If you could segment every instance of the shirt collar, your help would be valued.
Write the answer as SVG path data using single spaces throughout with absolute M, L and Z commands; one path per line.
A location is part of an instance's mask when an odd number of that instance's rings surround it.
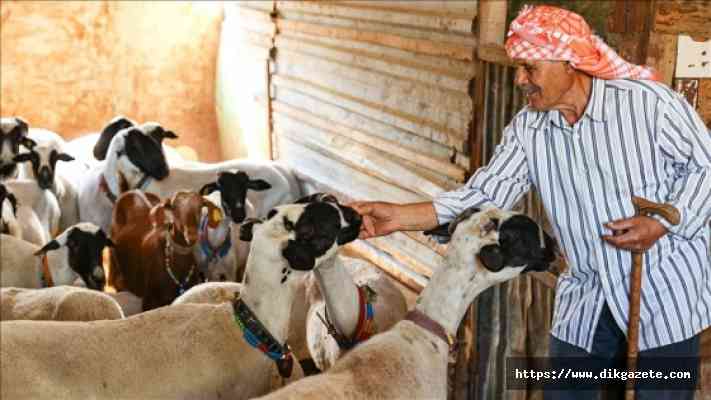
M 605 80 L 592 77 L 591 93 L 589 101 L 584 112 L 584 116 L 586 115 L 593 120 L 599 122 L 604 122 L 606 119 L 604 103 L 606 85 Z M 552 123 L 556 122 L 560 112 L 556 110 L 545 112 L 536 112 L 537 115 L 533 116 L 528 126 L 535 129 L 541 129 L 545 123 Z

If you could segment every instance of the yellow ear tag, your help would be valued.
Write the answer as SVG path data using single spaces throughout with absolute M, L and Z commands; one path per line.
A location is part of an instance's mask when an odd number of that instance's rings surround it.
M 217 208 L 213 208 L 209 216 L 208 223 L 210 227 L 214 227 L 216 226 L 222 221 L 223 217 L 222 212 Z

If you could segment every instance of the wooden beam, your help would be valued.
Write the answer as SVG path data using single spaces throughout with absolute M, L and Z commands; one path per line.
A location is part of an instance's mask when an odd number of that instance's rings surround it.
M 478 47 L 478 57 L 482 60 L 488 62 L 506 66 L 513 67 L 514 65 L 513 60 L 510 58 L 508 56 L 503 45 L 493 44 L 484 44 Z
M 505 40 L 508 0 L 499 0 L 495 1 L 479 1 L 478 24 L 478 41 L 479 45 L 503 45 Z
M 650 32 L 649 46 L 647 50 L 647 55 L 646 64 L 656 69 L 660 74 L 664 83 L 671 87 L 676 64 L 678 36 L 670 34 Z
M 656 15 L 653 22 L 652 31 L 659 33 L 675 35 L 684 34 L 692 36 L 697 40 L 705 41 L 711 38 L 711 2 L 707 0 L 703 1 L 673 0 L 666 0 L 662 1 L 656 0 Z
M 422 54 L 454 58 L 459 60 L 472 61 L 475 49 L 474 45 L 455 44 L 440 42 L 424 39 L 415 39 L 393 34 L 348 28 L 344 28 L 297 21 L 278 19 L 277 24 L 279 31 L 294 31 L 318 35 L 322 35 L 349 40 L 355 40 L 398 48 Z
M 360 240 L 347 244 L 346 250 L 372 263 L 392 277 L 416 293 L 420 293 L 427 284 L 428 280 L 424 277 L 413 272 L 401 263 L 388 254 L 364 241 Z

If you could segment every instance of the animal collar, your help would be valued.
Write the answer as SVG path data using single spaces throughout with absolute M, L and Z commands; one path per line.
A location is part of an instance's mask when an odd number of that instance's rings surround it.
M 293 367 L 293 358 L 290 347 L 285 342 L 283 346 L 275 339 L 263 325 L 252 311 L 236 293 L 233 302 L 234 317 L 236 322 L 240 327 L 243 333 L 245 340 L 253 347 L 257 348 L 275 362 L 281 377 L 288 378 L 291 376 Z
M 200 222 L 198 238 L 199 248 L 202 253 L 207 259 L 206 263 L 208 263 L 215 259 L 217 259 L 225 257 L 231 248 L 231 229 L 228 228 L 225 239 L 222 244 L 217 247 L 212 247 L 209 240 L 207 232 L 208 228 L 208 215 L 203 215 Z
M 343 350 L 350 350 L 359 343 L 368 339 L 374 334 L 375 330 L 373 304 L 376 294 L 368 285 L 357 286 L 359 298 L 359 316 L 354 335 L 350 338 L 338 331 L 334 324 L 329 320 L 328 313 L 326 306 L 325 319 L 317 313 L 319 318 L 326 327 L 330 335 L 334 338 L 338 345 Z
M 454 339 L 452 335 L 446 332 L 446 330 L 438 323 L 422 312 L 415 309 L 406 314 L 404 319 L 412 322 L 442 339 L 447 344 L 450 349 L 454 343 Z
M 103 173 L 102 172 L 101 177 L 99 184 L 99 189 L 104 192 L 108 199 L 113 203 L 115 203 L 117 199 L 117 195 L 112 192 L 109 186 Z M 142 179 L 139 182 L 136 188 L 145 191 L 145 188 L 149 185 L 151 181 L 151 177 L 148 175 L 144 175 Z
M 52 275 L 48 265 L 48 259 L 46 254 L 44 254 L 41 261 L 42 263 L 42 267 L 40 271 L 40 280 L 44 288 L 50 287 L 54 286 Z
M 166 271 L 174 283 L 177 287 L 177 295 L 180 296 L 188 289 L 188 285 L 193 274 L 195 269 L 195 264 L 193 263 L 188 273 L 183 282 L 177 279 L 171 267 L 173 259 L 173 251 L 174 247 L 183 247 L 174 244 L 171 236 L 169 230 L 166 230 L 165 247 L 164 251 L 165 261 L 165 267 Z

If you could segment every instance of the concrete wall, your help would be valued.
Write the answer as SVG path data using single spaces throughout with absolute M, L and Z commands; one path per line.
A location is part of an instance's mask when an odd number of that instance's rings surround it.
M 114 115 L 123 114 L 138 121 L 155 120 L 175 131 L 182 138 L 170 144 L 192 146 L 201 160 L 213 161 L 222 159 L 215 107 L 215 75 L 222 10 L 220 4 L 187 2 L 27 1 L 3 1 L 0 5 L 0 114 L 4 116 L 23 116 L 31 125 L 52 129 L 69 139 L 98 130 Z

